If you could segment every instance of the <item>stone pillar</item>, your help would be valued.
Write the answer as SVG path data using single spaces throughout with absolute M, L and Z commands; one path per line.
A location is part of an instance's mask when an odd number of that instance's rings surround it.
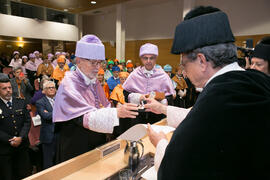
M 125 58 L 125 23 L 125 9 L 124 4 L 117 4 L 116 7 L 116 58 L 120 60 Z

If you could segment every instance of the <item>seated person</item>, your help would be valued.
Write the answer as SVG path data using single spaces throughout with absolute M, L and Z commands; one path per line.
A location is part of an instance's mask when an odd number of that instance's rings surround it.
M 116 107 L 118 103 L 123 104 L 125 103 L 125 98 L 123 92 L 123 88 L 122 86 L 126 80 L 129 75 L 129 73 L 125 72 L 120 72 L 119 74 L 120 84 L 117 85 L 112 92 L 110 96 L 110 98 L 113 102 L 114 107 Z
M 65 56 L 61 55 L 60 55 L 57 60 L 57 64 L 58 64 L 54 70 L 52 74 L 52 78 L 55 80 L 57 85 L 59 86 L 59 85 L 64 77 L 67 70 L 68 72 L 69 70 L 69 69 L 65 62 Z
M 39 77 L 45 75 L 49 76 L 49 78 L 52 74 L 54 70 L 54 69 L 51 63 L 52 57 L 52 56 L 48 54 L 47 57 L 45 57 L 42 63 L 38 66 L 37 71 L 37 77 Z
M 97 79 L 100 83 L 103 88 L 106 98 L 109 99 L 110 96 L 109 91 L 109 87 L 104 78 L 104 70 L 101 68 L 100 67 L 97 77 Z
M 25 76 L 22 71 L 22 70 L 21 66 L 18 67 L 14 67 L 13 69 L 14 79 L 13 77 L 10 81 L 12 86 L 13 94 L 12 94 L 13 96 L 18 98 L 25 99 L 25 101 L 28 105 L 29 103 L 33 93 L 33 88 L 29 81 Z
M 108 79 L 107 82 L 109 87 L 110 93 L 114 90 L 113 89 L 118 85 L 116 84 L 120 84 L 119 76 L 120 68 L 117 66 L 113 66 L 112 68 L 113 76 Z

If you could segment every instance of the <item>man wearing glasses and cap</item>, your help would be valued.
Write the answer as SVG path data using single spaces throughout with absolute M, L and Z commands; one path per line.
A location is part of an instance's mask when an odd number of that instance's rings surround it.
M 158 172 L 158 179 L 179 179 L 183 180 L 192 179 L 270 179 L 270 130 L 269 114 L 270 104 L 270 81 L 269 76 L 257 71 L 251 70 L 245 70 L 240 67 L 237 62 L 237 51 L 227 15 L 223 12 L 216 8 L 210 7 L 199 7 L 190 11 L 176 28 L 174 41 L 172 49 L 172 53 L 182 55 L 182 64 L 187 75 L 195 86 L 203 89 L 192 109 L 188 111 L 184 109 L 169 106 L 165 106 L 149 98 L 145 107 L 153 112 L 166 114 L 168 124 L 173 123 L 176 128 L 169 143 L 162 135 L 154 132 L 149 125 L 149 131 L 151 142 L 157 147 L 156 154 L 161 163 Z M 175 115 L 184 114 L 182 117 Z
M 87 35 L 77 42 L 75 55 L 76 59 L 77 67 L 76 71 L 67 72 L 60 86 L 56 95 L 53 111 L 53 120 L 56 124 L 56 131 L 58 131 L 58 141 L 56 157 L 58 162 L 62 162 L 69 159 L 93 149 L 105 143 L 106 137 L 105 133 L 112 133 L 114 126 L 119 126 L 119 118 L 135 118 L 138 113 L 133 111 L 139 110 L 138 109 L 135 104 L 127 104 L 119 106 L 116 108 L 111 108 L 109 103 L 99 82 L 96 78 L 102 61 L 105 61 L 105 48 L 99 38 L 94 35 Z

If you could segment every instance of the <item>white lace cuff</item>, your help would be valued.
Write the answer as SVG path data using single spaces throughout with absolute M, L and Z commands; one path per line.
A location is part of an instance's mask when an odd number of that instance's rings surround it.
M 128 99 L 130 103 L 138 104 L 139 105 L 140 104 L 140 100 L 141 94 L 139 93 L 131 93 L 128 95 Z
M 160 101 L 160 103 L 164 105 L 168 105 L 168 102 L 166 98 Z
M 177 107 L 171 106 L 167 106 L 167 120 L 168 126 L 174 127 L 175 128 L 184 120 L 186 116 L 189 112 L 192 109 L 188 109 Z
M 160 165 L 162 160 L 165 153 L 166 148 L 168 144 L 168 141 L 165 139 L 163 139 L 159 141 L 156 148 L 156 151 L 154 159 L 154 165 L 156 170 L 158 171 Z
M 101 109 L 97 109 L 96 111 L 90 112 L 84 115 L 83 119 L 83 123 L 84 127 L 91 130 L 96 132 L 107 133 L 112 133 L 113 131 L 114 126 L 119 126 L 119 119 L 117 116 L 117 109 L 115 108 L 103 108 Z

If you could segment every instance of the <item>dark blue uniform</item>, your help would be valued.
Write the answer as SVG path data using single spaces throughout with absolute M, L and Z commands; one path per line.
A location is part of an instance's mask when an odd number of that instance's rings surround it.
M 4 101 L 0 98 L 0 163 L 0 179 L 2 180 L 17 179 L 21 179 L 27 176 L 31 175 L 31 170 L 28 151 L 28 147 L 29 143 L 27 138 L 30 126 L 30 118 L 29 113 L 26 108 L 25 101 L 14 97 L 12 99 L 12 107 L 8 108 Z M 13 138 L 14 136 L 18 137 L 22 137 L 22 142 L 18 147 L 14 147 L 10 145 L 9 139 Z

